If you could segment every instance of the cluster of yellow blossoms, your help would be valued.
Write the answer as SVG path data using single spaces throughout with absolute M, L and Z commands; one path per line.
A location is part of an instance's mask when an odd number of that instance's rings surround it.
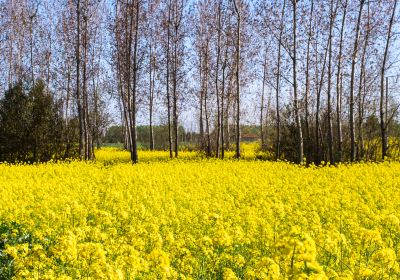
M 316 279 L 400 279 L 400 163 L 367 163 L 334 167 L 302 167 L 283 162 L 269 162 L 253 160 L 221 160 L 201 158 L 192 152 L 181 153 L 181 159 L 166 160 L 166 152 L 140 152 L 141 163 L 134 165 L 129 163 L 129 153 L 114 149 L 103 149 L 96 152 L 97 161 L 92 163 L 80 162 L 21 165 L 0 164 L 0 278 L 31 279 Z

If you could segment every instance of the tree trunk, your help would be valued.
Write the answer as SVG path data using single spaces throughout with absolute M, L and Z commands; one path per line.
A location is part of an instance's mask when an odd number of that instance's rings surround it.
M 387 123 L 385 120 L 385 116 L 389 112 L 384 112 L 385 95 L 385 91 L 384 86 L 386 66 L 387 59 L 391 36 L 395 13 L 396 12 L 397 0 L 394 0 L 394 3 L 390 20 L 389 22 L 388 31 L 383 59 L 382 63 L 381 72 L 380 96 L 380 124 L 381 134 L 382 156 L 382 160 L 387 156 L 388 144 Z
M 90 135 L 89 116 L 88 99 L 87 82 L 88 78 L 87 77 L 88 51 L 88 19 L 86 14 L 84 20 L 83 48 L 83 52 L 82 79 L 83 85 L 82 89 L 83 105 L 84 139 L 85 137 L 84 148 L 85 160 L 92 160 L 91 143 Z
M 284 14 L 285 10 L 286 0 L 284 0 L 281 13 L 280 24 L 280 29 L 278 43 L 278 50 L 277 65 L 276 86 L 276 160 L 280 159 L 281 140 L 280 125 L 280 102 L 279 104 L 280 98 L 280 83 L 281 54 L 282 40 L 284 28 Z
M 171 121 L 171 100 L 169 82 L 170 84 L 170 40 L 171 34 L 170 36 L 171 15 L 171 0 L 169 0 L 168 11 L 167 35 L 167 48 L 166 71 L 166 85 L 167 103 L 168 125 L 168 133 L 169 151 L 169 155 L 171 159 L 173 156 L 172 140 Z
M 364 98 L 365 98 L 362 93 L 363 85 L 363 79 L 365 78 L 366 56 L 367 49 L 369 40 L 370 28 L 370 15 L 369 0 L 368 2 L 367 27 L 366 34 L 364 40 L 363 52 L 362 53 L 360 71 L 359 83 L 358 92 L 358 125 L 357 130 L 358 128 L 357 137 L 357 150 L 356 157 L 358 161 L 362 159 L 364 155 L 363 131 L 363 126 Z
M 154 149 L 154 142 L 153 123 L 153 112 L 154 92 L 154 79 L 155 73 L 154 76 L 152 72 L 153 70 L 154 62 L 152 50 L 152 42 L 150 42 L 149 53 L 149 128 L 150 132 L 149 139 L 149 146 L 151 151 L 155 150 Z M 152 35 L 153 34 L 149 35 L 152 36 Z
M 224 105 L 225 97 L 225 72 L 227 64 L 227 48 L 225 45 L 224 59 L 222 67 L 222 85 L 221 94 L 221 158 L 224 159 L 225 153 L 225 133 L 224 128 L 225 130 L 224 122 L 225 122 L 224 118 L 225 118 L 224 112 L 224 108 L 225 104 Z
M 233 71 L 234 71 L 232 68 L 232 72 L 229 75 L 229 82 L 228 84 L 229 86 L 227 90 L 227 95 L 226 99 L 227 103 L 226 108 L 226 119 L 225 117 L 226 125 L 225 123 L 226 131 L 226 150 L 230 150 L 231 144 L 231 127 L 229 121 L 229 110 L 232 105 L 231 104 L 232 99 L 233 83 L 234 74 Z
M 138 41 L 139 20 L 140 6 L 140 1 L 136 0 L 135 23 L 134 39 L 133 60 L 133 72 L 132 95 L 132 112 L 131 135 L 131 139 L 132 143 L 131 152 L 131 160 L 134 164 L 138 162 L 137 145 L 136 120 L 136 100 L 137 90 L 138 68 L 137 63 Z
M 35 15 L 29 15 L 30 19 L 30 26 L 29 30 L 30 36 L 30 56 L 31 72 L 32 88 L 35 84 L 34 70 L 33 55 L 33 19 Z
M 352 163 L 355 159 L 355 141 L 354 118 L 354 87 L 355 73 L 356 61 L 358 49 L 358 45 L 361 19 L 363 6 L 364 6 L 365 0 L 361 0 L 360 5 L 357 22 L 356 29 L 354 45 L 352 57 L 351 68 L 350 92 L 350 127 L 350 135 L 351 145 L 350 160 Z
M 85 143 L 84 126 L 83 116 L 82 103 L 82 99 L 80 89 L 80 62 L 81 64 L 80 57 L 80 44 L 81 46 L 80 38 L 81 34 L 80 29 L 81 13 L 80 0 L 77 0 L 76 12 L 77 16 L 77 30 L 76 53 L 76 92 L 78 112 L 79 126 L 79 152 L 80 158 L 82 161 L 85 157 L 84 148 Z
M 294 104 L 295 118 L 296 122 L 297 134 L 298 139 L 297 140 L 297 146 L 298 144 L 297 150 L 298 154 L 297 163 L 301 164 L 303 161 L 303 142 L 301 122 L 299 112 L 298 104 L 297 81 L 297 30 L 296 32 L 297 26 L 297 0 L 292 0 L 293 6 L 293 54 L 292 58 L 293 68 L 293 84 Z
M 206 45 L 205 59 L 205 63 L 204 84 L 204 110 L 206 125 L 206 138 L 207 142 L 206 147 L 206 153 L 207 157 L 211 157 L 211 148 L 210 127 L 209 117 L 208 104 L 208 74 L 209 76 L 208 69 L 208 42 Z
M 305 123 L 306 143 L 306 147 L 305 152 L 307 160 L 308 161 L 310 161 L 311 153 L 311 147 L 310 149 L 311 143 L 311 138 L 309 124 L 309 106 L 310 84 L 309 70 L 310 66 L 310 50 L 312 35 L 312 23 L 314 8 L 314 0 L 311 1 L 310 15 L 307 44 L 306 59 L 306 71 L 305 76 L 306 82 L 305 87 Z
M 219 81 L 219 77 L 220 55 L 220 51 L 221 29 L 221 7 L 222 3 L 223 2 L 219 1 L 218 6 L 218 12 L 217 19 L 218 23 L 217 30 L 217 41 L 216 58 L 215 81 L 215 86 L 217 102 L 217 124 L 216 145 L 216 157 L 219 158 L 220 154 L 220 146 L 221 124 L 221 117 L 220 102 Z
M 69 108 L 69 103 L 71 87 L 71 67 L 69 63 L 68 62 L 67 69 L 67 81 L 66 96 L 65 107 L 65 134 L 66 148 L 64 157 L 69 159 L 70 144 L 70 140 L 69 121 L 69 113 L 68 115 Z
M 329 161 L 330 163 L 334 163 L 333 151 L 333 137 L 332 120 L 331 116 L 332 112 L 331 99 L 331 91 L 332 61 L 332 39 L 333 35 L 332 34 L 338 6 L 338 2 L 336 5 L 335 9 L 333 9 L 333 0 L 331 0 L 330 17 L 329 37 L 328 42 L 329 40 L 328 62 L 328 87 L 327 94 L 328 110 L 327 114 L 328 120 L 328 143 Z
M 342 107 L 341 103 L 342 93 L 341 95 L 342 87 L 342 78 L 341 69 L 342 55 L 343 43 L 343 39 L 347 9 L 347 0 L 346 0 L 343 9 L 343 13 L 341 27 L 339 45 L 339 49 L 337 69 L 336 92 L 337 97 L 336 100 L 336 114 L 337 132 L 337 136 L 338 148 L 337 146 L 338 154 L 338 161 L 341 162 L 343 153 L 342 146 L 343 141 L 342 136 L 341 111 L 341 107 Z
M 325 49 L 324 58 L 321 73 L 321 77 L 319 78 L 319 82 L 317 85 L 317 90 L 316 88 L 317 94 L 316 114 L 315 121 L 316 122 L 315 129 L 316 141 L 315 145 L 316 149 L 315 154 L 315 162 L 318 166 L 321 162 L 322 155 L 321 150 L 321 146 L 323 142 L 322 137 L 322 131 L 320 123 L 320 119 L 321 97 L 321 93 L 323 86 L 325 74 L 327 56 L 328 54 L 329 45 L 329 41 L 328 39 L 327 45 Z M 315 65 L 316 71 L 316 80 L 318 80 L 318 73 L 319 75 L 318 66 L 318 58 L 316 55 L 316 61 Z M 318 53 L 317 48 L 316 46 L 316 53 Z
M 199 107 L 200 111 L 199 114 L 199 118 L 200 142 L 200 148 L 203 152 L 205 150 L 204 135 L 203 113 L 204 90 L 204 78 L 203 59 L 202 55 L 203 57 L 202 51 L 200 51 L 199 59 L 200 63 L 200 68 L 199 66 L 200 72 L 200 92 Z
M 235 10 L 237 17 L 236 43 L 236 68 L 235 72 L 236 84 L 236 154 L 236 158 L 240 158 L 241 156 L 240 142 L 241 140 L 240 121 L 240 74 L 239 76 L 240 68 L 240 61 L 241 43 L 240 39 L 241 35 L 241 23 L 240 4 L 241 6 L 240 0 L 238 5 L 235 0 L 233 0 Z
M 178 107 L 177 101 L 178 103 L 177 90 L 177 58 L 178 60 L 177 53 L 177 49 L 176 51 L 177 46 L 175 44 L 174 51 L 174 56 L 173 77 L 173 119 L 174 139 L 174 151 L 175 157 L 178 157 L 178 148 L 179 144 L 178 137 L 178 114 L 177 109 L 178 111 L 177 105 Z
M 265 49 L 264 59 L 263 64 L 263 74 L 262 87 L 261 98 L 260 117 L 260 128 L 261 146 L 261 150 L 264 151 L 265 151 L 266 147 L 265 146 L 264 124 L 264 103 L 265 85 L 266 75 L 267 49 Z

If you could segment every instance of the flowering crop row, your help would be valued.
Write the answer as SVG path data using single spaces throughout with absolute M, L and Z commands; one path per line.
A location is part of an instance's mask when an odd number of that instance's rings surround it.
M 145 162 L 134 165 L 123 162 L 130 158 L 127 153 L 105 148 L 97 153 L 98 162 L 92 163 L 79 162 L 26 165 L 0 165 L 0 278 L 31 279 L 300 279 L 400 279 L 400 163 L 342 165 L 338 167 L 306 168 L 282 162 L 267 162 L 251 160 L 222 160 L 196 158 L 192 153 L 183 154 L 181 160 L 160 161 L 164 152 L 140 152 Z

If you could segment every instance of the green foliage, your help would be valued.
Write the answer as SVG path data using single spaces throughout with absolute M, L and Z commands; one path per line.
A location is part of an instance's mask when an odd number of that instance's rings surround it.
M 123 127 L 121 126 L 112 126 L 108 128 L 104 137 L 103 138 L 103 143 L 123 143 L 124 141 L 124 136 Z
M 241 133 L 244 134 L 252 134 L 258 137 L 260 137 L 261 133 L 260 130 L 260 126 L 258 125 L 241 125 Z
M 50 92 L 47 91 L 43 82 L 40 80 L 29 90 L 25 89 L 21 83 L 8 90 L 0 102 L 0 160 L 11 162 L 19 161 L 28 162 L 41 162 L 61 157 L 63 148 L 62 141 L 62 120 L 60 106 L 54 99 Z
M 26 230 L 23 226 L 15 222 L 11 222 L 7 223 L 1 223 L 0 226 L 0 279 L 12 279 L 15 274 L 14 260 L 12 256 L 11 256 L 5 252 L 6 246 L 14 246 L 18 244 L 22 244 L 26 243 L 31 244 L 32 242 L 32 237 L 31 233 Z
M 30 112 L 29 103 L 29 99 L 27 94 L 25 94 L 22 84 L 19 84 L 5 92 L 4 98 L 0 102 L 0 160 L 9 160 L 13 158 L 20 158 L 28 152 L 27 148 L 24 144 L 24 139 L 29 138 L 29 125 L 30 121 L 29 110 Z

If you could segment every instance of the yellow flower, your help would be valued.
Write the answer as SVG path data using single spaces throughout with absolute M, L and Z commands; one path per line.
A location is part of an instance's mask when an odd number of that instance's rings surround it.
M 226 280 L 236 280 L 238 279 L 233 271 L 229 268 L 224 268 L 223 273 L 223 279 Z
M 400 163 L 388 162 L 381 164 L 366 163 L 325 167 L 301 167 L 284 162 L 252 161 L 258 152 L 253 144 L 244 146 L 246 160 L 232 160 L 233 152 L 226 152 L 226 160 L 206 159 L 193 152 L 182 152 L 179 159 L 169 159 L 168 151 L 139 151 L 140 164 L 131 165 L 129 152 L 112 148 L 103 148 L 96 151 L 96 161 L 88 163 L 79 161 L 26 165 L 0 164 L 0 244 L 1 264 L 13 271 L 15 279 L 212 279 L 220 278 L 271 279 L 393 279 L 398 275 L 400 250 L 398 245 L 400 226 L 398 211 L 400 176 Z

